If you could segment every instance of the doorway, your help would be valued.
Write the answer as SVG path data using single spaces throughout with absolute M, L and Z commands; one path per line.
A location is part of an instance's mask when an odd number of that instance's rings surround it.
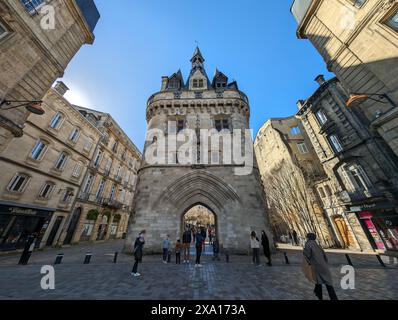
M 68 228 L 66 237 L 64 241 L 64 244 L 67 245 L 71 244 L 78 222 L 79 222 L 82 211 L 82 209 L 81 208 L 77 208 L 74 212 L 73 214 Z
M 58 217 L 57 217 L 55 222 L 54 223 L 53 227 L 49 236 L 46 243 L 46 246 L 52 246 L 55 238 L 57 234 L 61 224 L 63 220 L 63 218 L 64 217 L 60 216 Z

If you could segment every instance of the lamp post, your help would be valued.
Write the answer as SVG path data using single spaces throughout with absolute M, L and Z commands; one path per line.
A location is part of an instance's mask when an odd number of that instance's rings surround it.
M 41 105 L 42 105 L 42 101 L 17 101 L 3 100 L 0 104 L 0 111 L 10 110 L 15 108 L 24 107 L 30 112 L 37 115 L 43 115 L 45 112 Z M 3 106 L 7 106 L 4 109 Z M 17 104 L 18 105 L 13 105 L 13 104 Z
M 346 104 L 347 107 L 351 107 L 355 102 L 360 102 L 368 100 L 372 100 L 378 102 L 385 103 L 387 103 L 382 100 L 387 100 L 393 107 L 397 107 L 397 104 L 385 93 L 380 94 L 376 93 L 375 94 L 365 93 L 352 93 Z M 379 99 L 374 98 L 372 97 L 376 97 Z

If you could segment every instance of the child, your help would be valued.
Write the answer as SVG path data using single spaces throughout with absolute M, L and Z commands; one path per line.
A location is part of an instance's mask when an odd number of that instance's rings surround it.
M 181 264 L 181 250 L 182 246 L 181 241 L 182 240 L 178 239 L 175 247 L 176 259 L 176 264 Z

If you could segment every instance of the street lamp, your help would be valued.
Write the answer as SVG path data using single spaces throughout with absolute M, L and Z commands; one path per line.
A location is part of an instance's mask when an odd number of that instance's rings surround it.
M 393 107 L 397 107 L 397 106 L 393 100 L 386 94 L 385 93 L 381 94 L 358 93 L 352 93 L 346 104 L 347 107 L 351 107 L 355 102 L 362 102 L 368 100 L 372 100 L 377 102 L 386 103 L 388 103 L 383 101 L 383 100 L 387 100 Z M 372 97 L 376 97 L 379 99 L 374 98 Z
M 17 101 L 3 100 L 0 104 L 0 111 L 13 109 L 15 108 L 24 107 L 30 112 L 37 115 L 43 115 L 45 112 L 43 108 L 42 107 L 42 101 Z M 7 108 L 3 108 L 3 105 L 7 106 L 5 107 Z M 18 104 L 16 105 L 11 105 L 13 104 Z

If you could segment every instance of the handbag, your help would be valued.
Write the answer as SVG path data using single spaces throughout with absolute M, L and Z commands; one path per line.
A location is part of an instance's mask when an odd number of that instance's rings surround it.
M 315 268 L 310 264 L 309 263 L 306 258 L 303 258 L 302 266 L 302 270 L 304 274 L 305 277 L 311 282 L 315 284 L 317 283 L 316 276 Z

